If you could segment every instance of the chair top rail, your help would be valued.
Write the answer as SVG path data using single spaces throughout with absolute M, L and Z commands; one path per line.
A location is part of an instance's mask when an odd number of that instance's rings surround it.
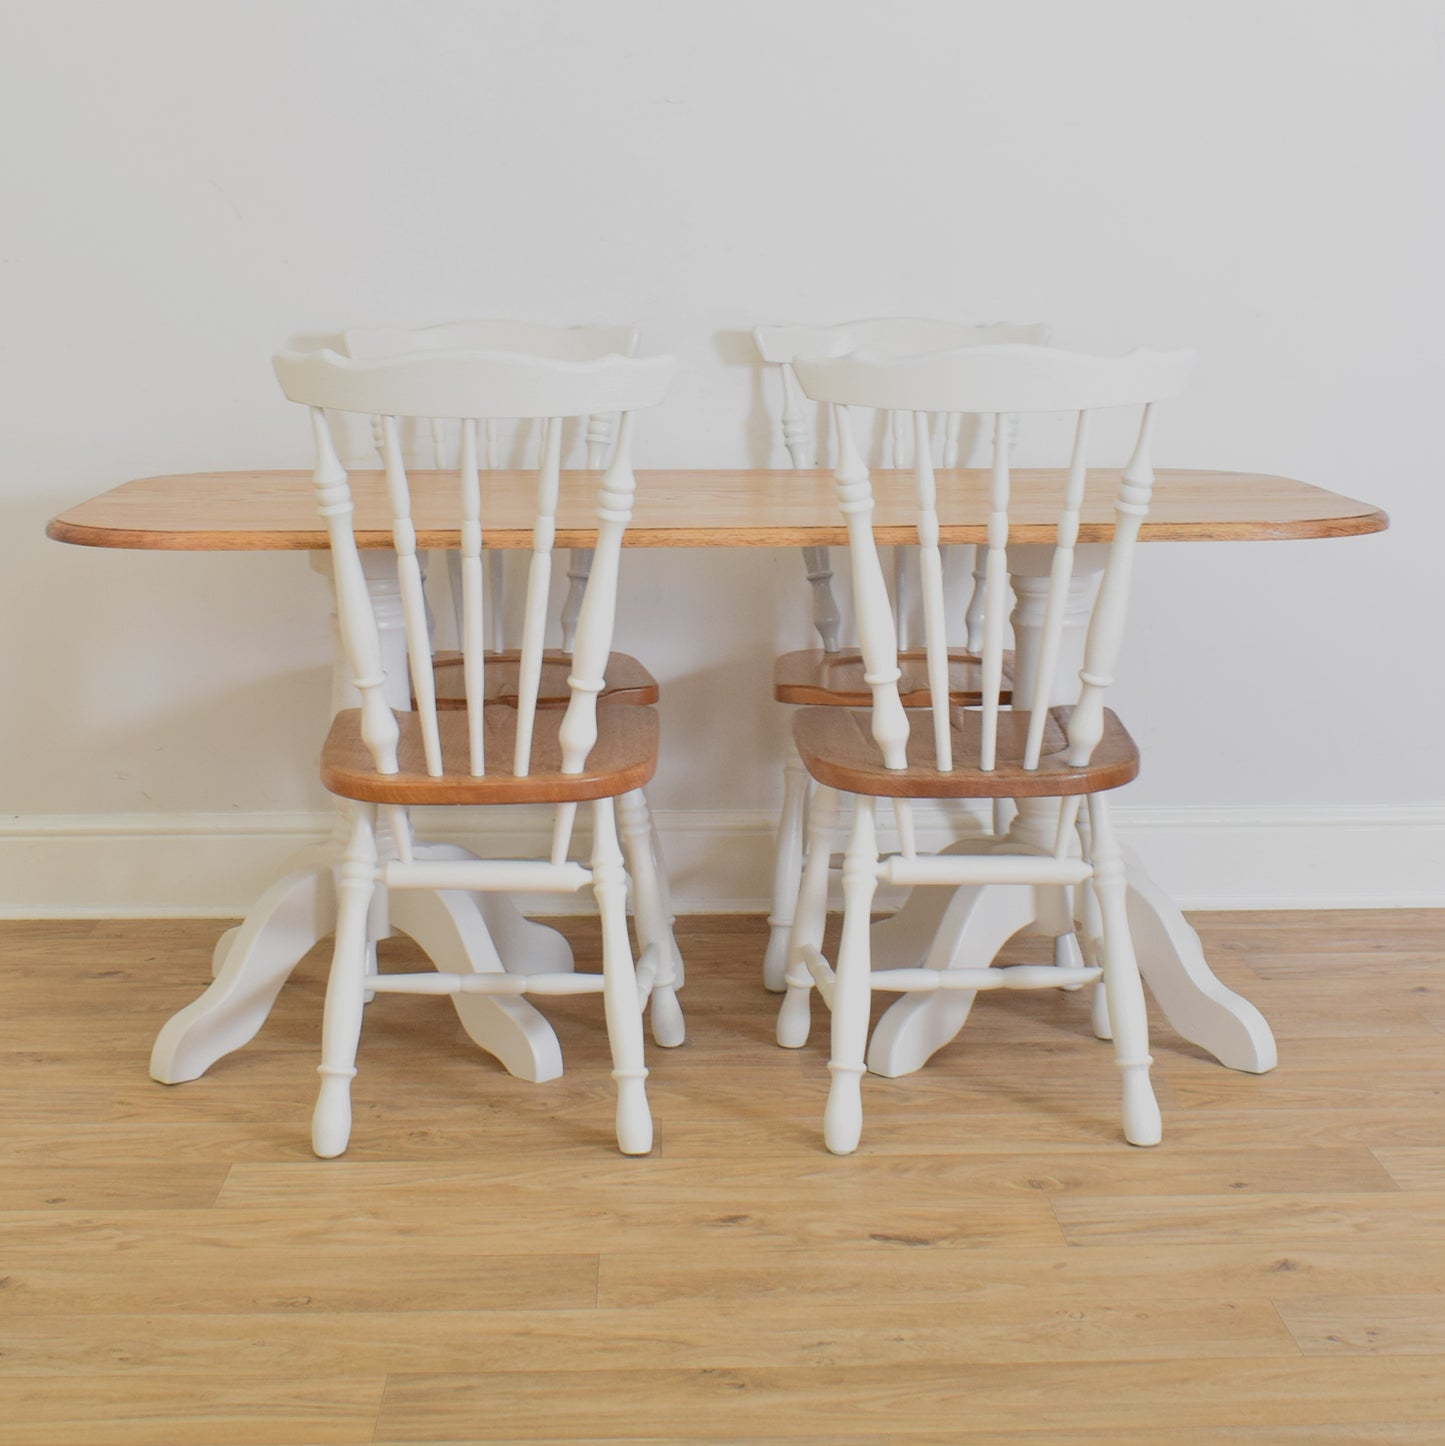
M 661 401 L 675 372 L 676 360 L 669 356 L 635 358 L 613 355 L 579 363 L 516 353 L 469 351 L 431 352 L 374 360 L 356 360 L 325 349 L 311 352 L 281 352 L 274 359 L 274 370 L 291 400 L 317 407 L 375 415 L 458 418 L 574 417 L 649 407 Z
M 985 413 L 1070 412 L 1146 403 L 1177 396 L 1183 390 L 1196 356 L 1191 349 L 1164 352 L 1140 350 L 1113 359 L 1039 346 L 1008 344 L 967 347 L 911 357 L 880 357 L 857 352 L 841 357 L 798 357 L 792 365 L 805 392 L 817 401 L 900 411 Z
M 824 326 L 783 323 L 754 327 L 752 337 L 764 362 L 788 365 L 801 356 L 839 356 L 860 350 L 874 354 L 909 356 L 957 347 L 1012 343 L 1039 345 L 1048 341 L 1048 327 L 1041 323 L 962 323 L 926 318 L 874 318 Z

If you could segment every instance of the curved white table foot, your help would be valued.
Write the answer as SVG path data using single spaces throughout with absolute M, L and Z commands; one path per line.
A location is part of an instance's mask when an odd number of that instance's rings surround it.
M 571 947 L 562 934 L 521 914 L 506 895 L 492 893 L 477 893 L 464 896 L 485 921 L 497 954 L 507 972 L 527 975 L 554 972 L 571 972 L 574 964 Z M 434 859 L 474 859 L 476 855 L 461 845 L 418 842 L 414 845 L 415 857 Z M 394 918 L 397 901 L 422 891 L 395 890 L 389 895 Z
M 440 972 L 502 972 L 505 966 L 490 930 L 494 918 L 505 933 L 517 921 L 529 928 L 514 933 L 528 939 L 532 928 L 560 943 L 564 959 L 555 967 L 567 970 L 573 961 L 565 940 L 555 931 L 530 924 L 504 900 L 495 900 L 504 907 L 487 909 L 493 896 L 478 897 L 461 891 L 393 890 L 390 897 L 391 926 L 414 940 Z M 475 1043 L 499 1060 L 509 1074 L 536 1084 L 559 1078 L 564 1071 L 560 1046 L 550 1024 L 526 999 L 460 993 L 451 997 L 465 1030 Z M 526 956 L 529 971 L 536 971 L 535 955 Z
M 1222 984 L 1210 971 L 1198 936 L 1175 904 L 1147 875 L 1132 852 L 1125 849 L 1129 924 L 1141 974 L 1169 1024 L 1182 1037 L 1208 1051 L 1229 1068 L 1252 1073 L 1266 1073 L 1277 1065 L 1277 1047 L 1265 1018 L 1254 1005 Z
M 927 968 L 944 968 L 988 964 L 1008 940 L 1035 921 L 1039 913 L 1034 890 L 1027 887 L 967 886 L 952 890 L 914 890 L 943 897 L 942 918 L 924 962 Z M 965 1023 L 975 997 L 974 991 L 950 991 L 927 994 L 907 994 L 894 1003 L 878 1021 L 868 1048 L 867 1066 L 872 1073 L 895 1078 L 917 1070 L 935 1053 L 957 1036 Z
M 874 969 L 921 967 L 932 951 L 942 923 L 949 910 L 952 896 L 948 890 L 940 888 L 913 888 L 894 914 L 873 924 L 870 930 L 870 950 Z M 990 852 L 995 842 L 990 836 L 959 839 L 937 852 L 949 855 Z
M 223 933 L 213 956 L 214 981 L 199 998 L 172 1017 L 157 1035 L 149 1071 L 158 1082 L 174 1084 L 200 1077 L 218 1060 L 255 1037 L 294 967 L 307 952 L 335 929 L 336 911 L 333 853 L 324 846 L 298 854 L 294 866 L 263 894 L 240 925 Z M 565 972 L 573 967 L 571 948 L 561 933 L 523 917 L 504 895 L 450 894 L 443 902 L 439 894 L 396 890 L 384 899 L 395 924 L 420 944 L 439 968 L 461 973 L 498 966 L 521 973 Z M 453 1001 L 469 1035 L 516 1076 L 538 1083 L 561 1074 L 560 1049 L 547 1021 L 525 1001 L 467 995 Z M 454 845 L 421 845 L 417 850 L 435 856 L 471 857 L 466 850 Z
M 1266 1073 L 1277 1065 L 1277 1048 L 1266 1020 L 1254 1005 L 1222 984 L 1210 970 L 1197 935 L 1179 910 L 1126 849 L 1129 921 L 1141 974 L 1169 1024 L 1184 1038 L 1206 1050 L 1226 1067 L 1250 1073 Z M 1032 891 L 1014 886 L 933 891 L 950 900 L 938 924 L 929 967 L 986 966 L 1013 934 L 1033 923 L 1039 908 Z M 880 1019 L 869 1047 L 868 1066 L 874 1072 L 894 1078 L 918 1069 L 963 1028 L 974 996 L 970 993 L 909 994 L 892 1005 Z M 1107 1013 L 1096 996 L 1093 1023 L 1099 1038 L 1109 1038 Z M 927 918 L 920 903 L 913 925 L 897 938 L 913 943 Z M 875 925 L 875 939 L 884 930 Z
M 211 963 L 211 973 L 213 978 L 218 975 L 226 960 L 233 942 L 240 931 L 240 926 L 234 926 L 221 934 L 214 946 Z
M 265 892 L 240 927 L 226 932 L 231 944 L 213 982 L 199 998 L 172 1017 L 160 1031 L 152 1051 L 149 1073 L 159 1082 L 172 1084 L 198 1078 L 218 1059 L 247 1043 L 259 1031 L 283 985 L 300 959 L 334 928 L 337 909 L 332 869 L 312 866 L 289 871 Z

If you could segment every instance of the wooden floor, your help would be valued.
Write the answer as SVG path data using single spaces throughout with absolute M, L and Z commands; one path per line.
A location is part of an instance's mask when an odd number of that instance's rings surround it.
M 163 1088 L 145 1074 L 154 1031 L 204 983 L 217 922 L 0 924 L 0 1442 L 102 1445 L 665 1441 L 1163 1446 L 1445 1443 L 1445 913 L 1204 914 L 1196 920 L 1220 975 L 1262 1007 L 1280 1037 L 1280 1069 L 1260 1078 L 1225 1071 L 1156 1022 L 1154 1051 L 1166 1142 L 1142 1152 L 1120 1142 L 1110 1051 L 1089 1036 L 1084 994 L 985 996 L 962 1038 L 915 1077 L 867 1081 L 861 1152 L 835 1160 L 820 1145 L 826 1031 L 796 1054 L 771 1044 L 775 1000 L 756 985 L 765 930 L 753 919 L 687 920 L 689 1044 L 649 1056 L 658 1148 L 642 1160 L 617 1155 L 599 999 L 553 1002 L 569 1072 L 546 1087 L 514 1082 L 468 1044 L 445 1000 L 384 996 L 368 1012 L 351 1153 L 320 1163 L 307 1147 L 325 959 L 307 959 L 258 1040 L 195 1083 Z M 595 963 L 594 924 L 566 924 L 583 964 Z

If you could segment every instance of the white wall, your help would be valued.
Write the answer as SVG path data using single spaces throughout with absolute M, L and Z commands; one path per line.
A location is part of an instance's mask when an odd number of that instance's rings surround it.
M 1140 0 L 891 0 L 602 0 L 401 0 L 35 1 L 10 8 L 0 70 L 5 135 L 3 261 L 6 582 L 0 904 L 6 911 L 240 906 L 288 834 L 316 827 L 324 804 L 311 761 L 325 721 L 327 648 L 322 587 L 302 556 L 113 554 L 45 541 L 47 516 L 132 475 L 308 462 L 307 427 L 274 386 L 268 356 L 291 335 L 355 324 L 480 316 L 637 321 L 647 346 L 679 354 L 682 380 L 641 433 L 641 465 L 762 463 L 772 440 L 757 381 L 726 338 L 760 320 L 899 314 L 1050 321 L 1064 346 L 1195 345 L 1203 358 L 1192 393 L 1166 415 L 1159 462 L 1281 472 L 1384 505 L 1395 522 L 1386 535 L 1341 542 L 1146 547 L 1118 705 L 1146 749 L 1145 775 L 1123 798 L 1180 895 L 1198 902 L 1445 899 L 1445 769 L 1437 742 L 1445 591 L 1429 543 L 1441 516 L 1443 5 L 1436 0 L 1214 0 L 1203 6 Z M 688 900 L 757 898 L 785 720 L 766 698 L 772 652 L 808 638 L 795 554 L 630 555 L 620 643 L 646 655 L 665 683 L 665 759 L 653 795 L 689 848 Z M 713 889 L 703 867 L 711 827 L 731 828 L 737 875 Z M 1240 863 L 1252 846 L 1281 871 Z

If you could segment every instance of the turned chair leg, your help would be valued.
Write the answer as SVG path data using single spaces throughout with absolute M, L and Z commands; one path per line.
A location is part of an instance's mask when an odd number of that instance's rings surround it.
M 368 919 L 376 882 L 378 855 L 376 839 L 376 807 L 353 803 L 351 829 L 340 870 L 334 952 L 326 994 L 323 1023 L 322 1060 L 317 1069 L 322 1081 L 313 1115 L 312 1134 L 313 1151 L 323 1159 L 339 1155 L 346 1149 L 351 1131 L 351 1082 L 356 1073 L 355 1062 L 362 1024 L 368 963 Z
M 1093 880 L 1102 922 L 1102 949 L 1108 1020 L 1114 1039 L 1116 1060 L 1123 1077 L 1123 1121 L 1125 1138 L 1132 1144 L 1149 1147 L 1161 1141 L 1162 1119 L 1149 1078 L 1148 1026 L 1145 1000 L 1127 918 L 1127 889 L 1122 856 L 1113 832 L 1105 794 L 1094 794 L 1089 799 L 1090 828 L 1093 857 Z
M 1076 893 L 1077 934 L 1085 963 L 1091 967 L 1101 967 L 1103 963 L 1102 944 L 1102 924 L 1097 894 L 1091 878 L 1078 885 Z M 1091 1028 L 1097 1039 L 1106 1041 L 1113 1040 L 1112 1029 L 1109 1020 L 1105 986 L 1102 979 L 1092 987 Z M 1078 817 L 1077 828 L 1084 858 L 1093 859 L 1093 847 L 1087 809 L 1082 809 Z
M 647 1154 L 652 1148 L 653 1126 L 646 1095 L 643 1031 L 626 916 L 626 876 L 615 824 L 614 800 L 597 800 L 593 807 L 592 873 L 602 932 L 605 1015 L 617 1092 L 616 1130 L 619 1148 L 625 1155 Z
M 685 964 L 675 933 L 676 915 L 671 901 L 669 872 L 657 824 L 649 809 L 649 838 L 652 863 L 656 879 L 662 913 L 665 920 L 673 954 L 674 976 L 673 984 L 676 989 L 682 989 L 686 979 Z
M 617 812 L 623 843 L 632 875 L 635 913 L 639 945 L 642 952 L 654 951 L 657 972 L 649 1000 L 653 1037 L 659 1046 L 670 1049 L 684 1043 L 685 1022 L 676 994 L 676 948 L 663 899 L 653 846 L 653 833 L 647 802 L 640 788 L 621 796 L 617 801 Z
M 806 960 L 811 951 L 821 951 L 826 919 L 831 848 L 839 810 L 838 791 L 820 786 L 813 796 L 809 810 L 809 839 L 808 854 L 790 935 L 784 999 L 776 1023 L 776 1042 L 786 1048 L 801 1048 L 806 1044 L 810 1030 L 810 999 L 814 981 Z
M 784 771 L 784 796 L 776 840 L 771 910 L 768 919 L 770 933 L 763 968 L 763 983 L 768 990 L 778 992 L 784 990 L 789 954 L 789 941 L 797 904 L 803 865 L 803 839 L 807 808 L 809 777 L 791 742 Z
M 832 1075 L 824 1122 L 825 1145 L 834 1154 L 850 1154 L 857 1148 L 862 1128 L 861 1079 L 866 1070 L 865 1060 L 871 996 L 871 908 L 877 885 L 878 861 L 873 798 L 860 797 L 855 800 L 854 822 L 844 860 L 843 877 L 844 908 L 842 934 L 833 988 L 831 1057 L 828 1065 Z

